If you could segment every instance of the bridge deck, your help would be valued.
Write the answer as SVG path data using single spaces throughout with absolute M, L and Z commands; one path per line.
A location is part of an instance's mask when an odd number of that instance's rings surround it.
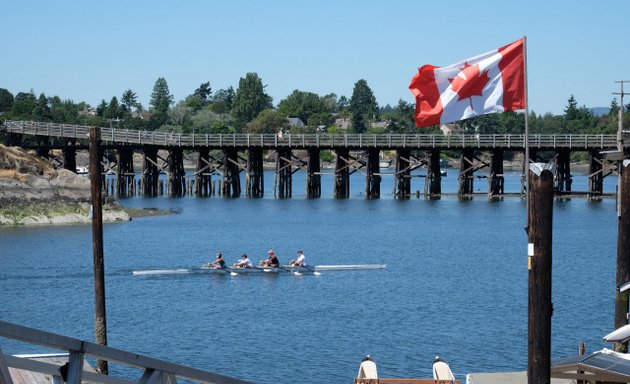
M 252 148 L 275 149 L 280 148 L 303 149 L 319 148 L 324 149 L 347 148 L 358 150 L 371 148 L 388 149 L 408 148 L 413 149 L 452 149 L 473 148 L 483 150 L 495 149 L 523 150 L 525 146 L 524 134 L 464 134 L 458 135 L 406 134 L 286 134 L 281 138 L 273 134 L 185 134 L 106 128 L 101 128 L 101 139 L 108 145 L 123 144 L 140 147 L 145 146 L 193 148 L 234 148 L 243 149 Z M 611 150 L 617 148 L 617 138 L 615 134 L 601 134 L 595 135 L 579 134 L 575 135 L 563 134 L 554 135 L 532 134 L 529 138 L 529 144 L 531 149 L 550 150 L 563 148 L 574 150 Z M 89 126 L 36 122 L 14 121 L 5 121 L 3 127 L 7 132 L 21 134 L 87 140 Z

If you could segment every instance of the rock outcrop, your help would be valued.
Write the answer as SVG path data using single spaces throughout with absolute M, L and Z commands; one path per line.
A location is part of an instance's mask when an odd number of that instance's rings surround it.
M 86 223 L 91 222 L 90 214 L 91 201 L 90 182 L 88 178 L 63 169 L 56 170 L 46 161 L 19 148 L 0 145 L 0 225 L 24 225 L 41 224 Z M 111 198 L 107 198 L 104 205 L 103 220 L 107 222 L 131 220 L 129 216 L 118 202 Z

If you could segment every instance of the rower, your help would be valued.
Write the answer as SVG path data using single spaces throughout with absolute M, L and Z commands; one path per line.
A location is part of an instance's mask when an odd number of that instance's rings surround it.
M 288 266 L 294 266 L 303 267 L 306 265 L 305 260 L 305 256 L 300 248 L 297 253 L 297 259 L 293 260 L 292 259 Z
M 240 268 L 253 268 L 253 265 L 251 261 L 246 254 L 243 254 L 241 260 L 235 264 L 235 267 Z
M 222 256 L 221 252 L 217 252 L 215 261 L 211 262 L 206 265 L 207 267 L 211 267 L 215 269 L 224 269 L 225 267 L 225 262 Z
M 278 259 L 276 255 L 275 254 L 273 249 L 268 250 L 268 258 L 260 262 L 260 265 L 266 267 L 271 267 L 275 268 L 279 267 L 280 264 Z

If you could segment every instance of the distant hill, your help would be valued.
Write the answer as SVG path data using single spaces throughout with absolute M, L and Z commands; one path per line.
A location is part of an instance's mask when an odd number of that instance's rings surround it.
M 609 107 L 595 107 L 589 109 L 593 115 L 598 117 L 609 113 L 610 109 Z

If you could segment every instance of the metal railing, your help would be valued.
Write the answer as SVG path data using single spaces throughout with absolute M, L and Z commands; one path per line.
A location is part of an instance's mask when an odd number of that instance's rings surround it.
M 67 376 L 65 380 L 67 384 L 78 384 L 84 381 L 107 384 L 132 384 L 136 382 L 144 384 L 175 384 L 178 377 L 194 382 L 212 384 L 245 384 L 249 382 L 153 358 L 81 340 L 0 321 L 0 337 L 8 338 L 68 352 Z M 57 379 L 52 381 L 62 382 L 58 379 L 61 374 L 57 365 L 9 355 L 4 355 L 0 348 L 0 382 L 7 384 L 13 384 L 8 367 L 43 373 Z M 143 369 L 144 373 L 137 381 L 84 371 L 84 360 L 87 356 L 116 363 L 123 365 Z
M 524 134 L 461 134 L 457 135 L 393 134 L 286 134 L 281 137 L 274 134 L 186 134 L 106 128 L 101 128 L 101 138 L 103 142 L 137 145 L 150 145 L 162 147 L 183 147 L 190 148 L 201 147 L 220 148 L 231 147 L 242 148 L 261 147 L 266 149 L 281 148 L 303 149 L 314 148 L 326 149 L 344 147 L 355 149 L 367 149 L 371 148 L 388 149 L 408 148 L 413 149 L 461 149 L 465 148 L 490 149 L 509 149 L 522 150 L 525 146 Z M 530 148 L 546 150 L 557 149 L 590 150 L 617 149 L 617 136 L 613 134 L 531 134 L 529 138 Z M 23 121 L 5 121 L 3 126 L 6 131 L 12 133 L 62 138 L 87 139 L 89 126 Z

